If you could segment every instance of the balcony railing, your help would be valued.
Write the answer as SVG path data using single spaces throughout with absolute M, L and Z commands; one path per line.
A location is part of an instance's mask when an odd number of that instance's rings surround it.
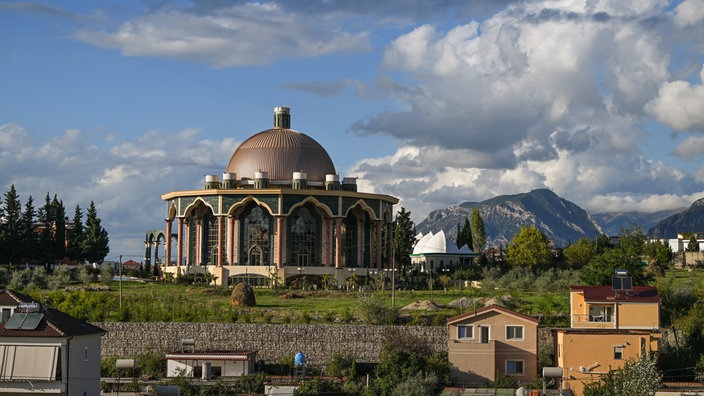
M 613 323 L 613 315 L 605 314 L 591 315 L 593 314 L 573 314 L 573 322 L 586 323 Z

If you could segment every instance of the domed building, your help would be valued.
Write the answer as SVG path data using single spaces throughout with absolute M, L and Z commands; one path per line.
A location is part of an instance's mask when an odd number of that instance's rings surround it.
M 274 112 L 274 127 L 255 134 L 242 143 L 232 155 L 221 179 L 219 175 L 206 175 L 202 189 L 167 193 L 161 197 L 167 204 L 166 235 L 176 235 L 176 243 L 173 247 L 171 238 L 165 238 L 165 257 L 161 270 L 177 277 L 187 273 L 211 274 L 219 286 L 241 281 L 256 285 L 305 283 L 310 286 L 335 279 L 340 287 L 351 275 L 364 276 L 391 268 L 393 206 L 399 199 L 387 195 L 357 192 L 356 178 L 346 177 L 341 182 L 329 155 L 319 143 L 304 133 L 291 129 L 289 107 L 275 107 Z

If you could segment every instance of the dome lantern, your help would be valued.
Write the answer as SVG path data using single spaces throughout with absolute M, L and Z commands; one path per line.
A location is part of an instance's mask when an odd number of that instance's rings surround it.
M 290 107 L 274 107 L 274 128 L 281 128 L 290 129 Z
M 308 185 L 317 185 L 324 186 L 327 174 L 337 174 L 332 161 L 325 149 L 316 141 L 308 135 L 290 128 L 290 107 L 274 107 L 274 128 L 257 133 L 246 140 L 237 148 L 231 157 L 225 172 L 237 174 L 242 180 L 254 179 L 256 171 L 267 171 L 272 185 L 290 184 L 292 179 L 292 172 L 304 170 L 307 174 Z

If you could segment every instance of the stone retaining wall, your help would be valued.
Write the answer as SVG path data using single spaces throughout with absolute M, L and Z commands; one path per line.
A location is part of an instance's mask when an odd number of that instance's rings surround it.
M 102 340 L 102 358 L 114 356 L 125 358 L 135 357 L 149 349 L 161 352 L 176 351 L 182 348 L 181 341 L 185 339 L 195 339 L 195 350 L 232 350 L 253 349 L 259 351 L 257 358 L 271 364 L 279 363 L 283 357 L 291 356 L 300 351 L 304 352 L 310 364 L 325 364 L 336 351 L 349 351 L 354 353 L 359 363 L 376 362 L 386 337 L 409 335 L 426 340 L 432 350 L 440 352 L 447 351 L 447 326 L 400 326 L 272 324 L 201 323 L 127 322 L 93 323 L 107 331 Z

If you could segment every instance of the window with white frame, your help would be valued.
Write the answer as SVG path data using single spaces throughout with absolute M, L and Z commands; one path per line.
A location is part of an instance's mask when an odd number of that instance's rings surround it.
M 524 327 L 521 325 L 507 325 L 506 328 L 506 340 L 523 340 L 524 338 Z
M 621 345 L 615 345 L 614 348 L 614 359 L 617 360 L 622 360 L 623 358 L 623 346 Z
M 524 361 L 522 360 L 506 360 L 506 374 L 509 375 L 523 375 L 524 373 Z
M 474 328 L 473 325 L 458 325 L 457 328 L 457 338 L 460 339 L 470 339 L 474 338 L 473 331 Z

